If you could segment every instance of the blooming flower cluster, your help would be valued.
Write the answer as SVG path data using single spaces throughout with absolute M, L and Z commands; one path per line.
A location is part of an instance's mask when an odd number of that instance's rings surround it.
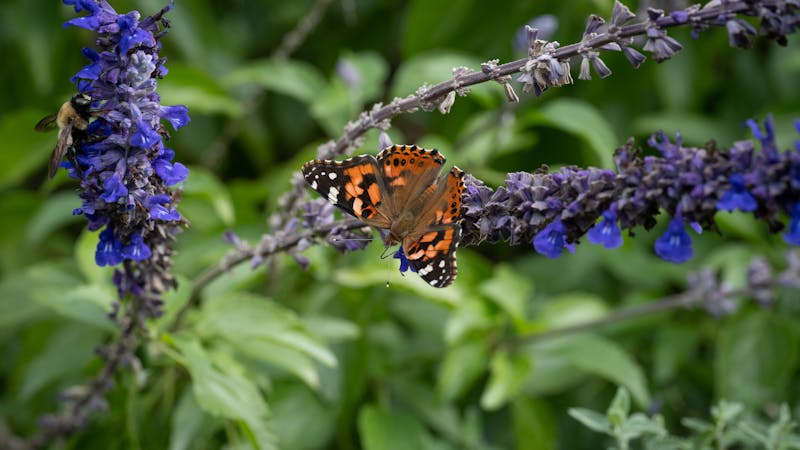
M 65 24 L 97 32 L 96 49 L 86 48 L 82 52 L 91 61 L 72 78 L 79 91 L 92 99 L 91 111 L 94 118 L 85 135 L 74 143 L 79 167 L 72 167 L 70 161 L 61 164 L 69 169 L 71 177 L 80 179 L 82 206 L 74 211 L 87 217 L 89 230 L 101 230 L 95 258 L 99 266 L 114 266 L 124 262 L 137 262 L 116 273 L 114 279 L 122 296 L 128 294 L 159 293 L 175 284 L 169 270 L 174 236 L 185 222 L 175 208 L 179 198 L 177 193 L 169 188 L 187 178 L 188 170 L 180 163 L 173 163 L 174 152 L 164 146 L 163 140 L 169 135 L 160 121 L 167 120 L 175 130 L 187 124 L 189 119 L 186 106 L 160 106 L 160 96 L 156 92 L 157 80 L 166 74 L 165 59 L 159 56 L 160 40 L 169 25 L 163 16 L 172 8 L 171 4 L 152 16 L 141 19 L 137 11 L 119 15 L 105 0 L 63 0 L 77 12 L 87 14 L 70 20 Z
M 767 118 L 763 131 L 755 121 L 747 121 L 762 148 L 757 152 L 753 141 L 736 142 L 729 150 L 717 148 L 712 144 L 699 148 L 683 146 L 679 135 L 672 141 L 662 133 L 652 136 L 648 144 L 660 152 L 660 156 L 644 156 L 630 142 L 615 153 L 617 172 L 602 169 L 566 167 L 552 173 L 543 170 L 533 173 L 520 172 L 508 174 L 505 185 L 494 191 L 473 177 L 466 177 L 466 190 L 463 198 L 462 245 L 505 240 L 512 244 L 530 242 L 539 253 L 555 258 L 565 249 L 573 250 L 573 246 L 584 233 L 590 242 L 613 248 L 622 244 L 621 229 L 632 231 L 637 225 L 649 229 L 655 226 L 661 210 L 672 215 L 666 231 L 655 243 L 655 251 L 664 260 L 680 263 L 693 256 L 692 242 L 686 225 L 699 233 L 704 229 L 715 229 L 714 216 L 718 211 L 742 210 L 766 221 L 773 232 L 782 231 L 784 214 L 790 215 L 790 224 L 784 238 L 789 244 L 800 245 L 800 143 L 795 150 L 781 152 L 777 149 L 772 118 Z M 800 120 L 796 125 L 800 133 Z

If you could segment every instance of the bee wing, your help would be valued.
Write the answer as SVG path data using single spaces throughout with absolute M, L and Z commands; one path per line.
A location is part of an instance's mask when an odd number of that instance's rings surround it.
M 43 132 L 49 131 L 55 129 L 57 126 L 56 120 L 57 118 L 57 114 L 51 114 L 44 117 L 36 124 L 34 128 L 36 131 Z
M 72 143 L 72 124 L 70 120 L 64 128 L 60 129 L 57 143 L 53 151 L 48 167 L 48 174 L 49 178 L 53 178 L 55 175 L 63 159 Z

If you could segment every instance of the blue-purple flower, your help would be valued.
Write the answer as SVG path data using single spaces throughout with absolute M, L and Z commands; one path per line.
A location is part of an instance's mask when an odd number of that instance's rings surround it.
M 537 252 L 550 258 L 558 258 L 566 247 L 573 254 L 575 249 L 574 244 L 567 243 L 566 238 L 566 228 L 560 220 L 555 220 L 543 228 L 534 238 L 533 243 L 534 247 Z
M 800 202 L 795 202 L 790 211 L 790 221 L 788 229 L 783 235 L 784 241 L 792 245 L 800 245 Z
M 589 230 L 587 234 L 587 239 L 594 244 L 600 244 L 607 248 L 611 249 L 619 247 L 623 242 L 621 232 L 617 220 L 617 214 L 612 210 L 607 210 L 602 215 L 602 220 Z
M 717 208 L 726 211 L 732 211 L 736 209 L 747 212 L 751 212 L 756 210 L 758 205 L 755 199 L 746 188 L 744 176 L 740 174 L 733 174 L 730 178 L 730 182 L 731 188 L 725 192 L 717 203 Z
M 405 255 L 401 246 L 393 255 L 393 259 L 399 259 L 400 263 L 399 272 L 404 273 L 409 270 L 413 272 L 416 272 L 415 268 L 411 265 L 409 261 Z
M 175 130 L 190 122 L 186 106 L 162 106 L 157 91 L 158 79 L 166 75 L 165 60 L 159 56 L 160 40 L 169 25 L 163 17 L 172 7 L 172 3 L 154 15 L 142 19 L 138 11 L 120 14 L 105 0 L 64 0 L 65 4 L 73 6 L 75 13 L 89 13 L 70 20 L 64 24 L 91 30 L 97 34 L 94 49 L 84 49 L 83 53 L 90 62 L 71 79 L 80 91 L 92 99 L 92 114 L 94 118 L 83 137 L 75 141 L 78 170 L 68 162 L 63 163 L 76 179 L 80 173 L 82 206 L 74 211 L 87 217 L 90 230 L 102 229 L 96 252 L 96 264 L 114 266 L 128 260 L 140 264 L 139 271 L 126 271 L 113 277 L 122 295 L 135 292 L 160 292 L 174 285 L 174 280 L 168 271 L 174 236 L 186 222 L 176 209 L 178 197 L 169 187 L 186 179 L 189 171 L 181 163 L 173 162 L 174 152 L 163 145 L 167 132 L 161 120 L 169 122 Z
M 657 255 L 667 261 L 675 263 L 682 263 L 687 261 L 692 258 L 694 253 L 691 238 L 685 228 L 684 220 L 680 217 L 674 217 L 669 223 L 666 232 L 655 241 L 654 248 Z

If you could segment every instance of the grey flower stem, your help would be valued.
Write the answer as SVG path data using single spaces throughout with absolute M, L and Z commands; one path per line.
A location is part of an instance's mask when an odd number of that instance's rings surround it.
M 178 311 L 169 330 L 174 331 L 179 329 L 185 319 L 186 312 L 199 305 L 201 293 L 205 287 L 217 278 L 228 272 L 231 268 L 243 262 L 255 259 L 263 260 L 268 257 L 295 247 L 303 240 L 308 240 L 326 235 L 335 230 L 355 230 L 364 228 L 364 223 L 357 219 L 344 219 L 314 229 L 297 232 L 281 238 L 268 247 L 264 246 L 245 247 L 232 251 L 217 265 L 208 269 L 196 277 L 191 289 L 188 302 Z

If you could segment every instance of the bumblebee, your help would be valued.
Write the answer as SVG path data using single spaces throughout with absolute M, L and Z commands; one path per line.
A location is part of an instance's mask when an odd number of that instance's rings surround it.
M 74 140 L 87 129 L 91 115 L 90 108 L 92 99 L 84 94 L 77 94 L 61 106 L 58 112 L 44 117 L 35 126 L 35 130 L 43 132 L 58 128 L 59 130 L 58 140 L 51 156 L 48 167 L 48 177 L 53 178 L 63 158 L 67 156 L 76 171 L 80 171 L 73 145 Z

